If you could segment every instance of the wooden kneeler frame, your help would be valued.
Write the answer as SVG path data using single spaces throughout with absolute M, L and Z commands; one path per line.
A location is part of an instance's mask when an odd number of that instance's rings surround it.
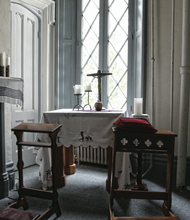
M 22 206 L 24 210 L 28 209 L 28 204 L 26 200 L 25 196 L 30 196 L 45 199 L 52 200 L 52 206 L 47 209 L 44 213 L 37 218 L 37 220 L 46 220 L 55 213 L 56 213 L 57 217 L 61 215 L 61 212 L 60 207 L 58 201 L 58 195 L 57 190 L 58 186 L 60 187 L 56 181 L 56 164 L 57 146 L 56 141 L 57 135 L 62 125 L 51 124 L 29 123 L 23 123 L 12 129 L 17 138 L 18 154 L 18 164 L 17 164 L 19 175 L 19 191 L 18 189 L 19 196 L 18 201 L 14 203 L 9 206 L 11 208 L 18 208 Z M 22 146 L 35 146 L 40 147 L 51 148 L 52 152 L 52 191 L 46 191 L 28 188 L 23 187 L 23 163 L 24 165 L 22 158 Z M 51 143 L 33 142 L 25 142 L 22 140 L 23 136 L 23 132 L 43 133 L 47 133 L 48 134 L 51 141 Z M 66 185 L 65 184 L 65 180 L 63 180 L 63 182 L 62 186 Z M 63 175 L 62 179 L 65 179 L 65 175 Z
M 158 131 L 154 133 L 130 132 L 116 128 L 113 128 L 114 134 L 114 146 L 112 160 L 111 187 L 110 194 L 109 211 L 111 220 L 179 220 L 179 218 L 175 216 L 171 210 L 171 198 L 172 176 L 173 163 L 174 151 L 174 146 L 175 138 L 177 135 L 169 131 Z M 150 153 L 167 154 L 167 161 L 166 192 L 147 191 L 147 187 L 144 191 L 143 188 L 144 184 L 142 183 L 141 164 L 141 153 Z M 162 211 L 165 216 L 161 217 L 115 217 L 113 207 L 114 202 L 114 198 L 133 199 L 139 199 L 160 200 L 164 200 Z M 115 189 L 114 185 L 115 179 L 115 170 L 116 152 L 133 152 L 138 153 L 138 168 L 137 183 L 135 184 L 136 188 L 133 190 L 123 190 Z

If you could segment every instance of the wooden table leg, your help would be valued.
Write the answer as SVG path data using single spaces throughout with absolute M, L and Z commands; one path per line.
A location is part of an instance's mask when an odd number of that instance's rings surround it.
M 28 209 L 28 204 L 24 195 L 23 196 L 22 188 L 24 187 L 23 182 L 23 171 L 24 163 L 22 157 L 22 145 L 19 145 L 18 143 L 24 141 L 22 140 L 23 138 L 23 132 L 17 132 L 15 131 L 14 133 L 17 139 L 18 150 L 18 160 L 17 165 L 19 176 L 19 190 L 18 188 L 19 197 L 18 201 L 14 204 L 14 207 L 19 208 L 21 205 L 24 209 L 24 210 Z
M 57 170 L 56 173 L 56 186 L 57 188 L 64 187 L 66 184 L 66 177 L 64 167 L 65 166 L 64 161 L 64 154 L 65 156 L 63 145 L 59 146 L 57 146 L 56 155 L 57 153 L 56 157 L 57 159 L 55 163 L 57 165 L 55 165 Z
M 171 197 L 172 189 L 172 179 L 173 165 L 174 151 L 173 149 L 175 148 L 172 148 L 172 151 L 168 153 L 167 158 L 167 168 L 166 185 L 166 191 L 168 194 L 168 200 L 165 200 L 163 204 L 163 208 L 162 210 L 163 212 L 166 216 L 171 214 L 171 205 L 172 201 Z M 172 143 L 173 145 L 174 147 L 174 142 Z
M 108 145 L 107 154 L 108 167 L 107 165 L 108 169 L 108 178 L 106 180 L 106 189 L 109 194 L 110 192 L 111 176 L 112 166 L 113 148 L 109 146 Z M 119 188 L 118 179 L 117 177 L 114 177 L 114 189 L 118 189 Z
M 63 149 L 64 147 L 65 156 L 64 154 L 65 168 L 65 174 L 68 175 L 74 174 L 76 171 L 76 164 L 74 162 L 74 146 L 71 145 L 70 147 L 65 147 L 64 145 Z

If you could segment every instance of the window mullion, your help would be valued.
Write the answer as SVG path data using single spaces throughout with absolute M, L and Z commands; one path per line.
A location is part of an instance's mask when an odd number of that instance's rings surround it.
M 75 69 L 76 75 L 75 84 L 81 84 L 82 79 L 81 78 L 81 42 L 80 44 L 81 40 L 81 33 L 82 27 L 81 20 L 82 4 L 82 0 L 78 0 L 77 3 L 77 24 L 76 28 L 77 26 L 76 37 L 76 71 Z
M 108 72 L 108 66 L 107 62 L 108 58 L 108 36 L 108 0 L 100 0 L 100 27 L 99 46 L 99 52 L 100 50 L 99 59 L 99 69 L 103 71 L 101 72 Z M 107 102 L 108 88 L 107 84 L 108 80 L 108 77 L 104 77 L 103 79 L 102 77 L 102 99 L 103 105 L 106 109 L 107 107 Z
M 129 1 L 129 21 L 130 19 L 129 26 L 129 54 L 130 54 L 128 62 L 128 68 L 129 72 L 128 77 L 128 94 L 127 92 L 128 100 L 127 105 L 129 115 L 133 114 L 134 105 L 134 101 L 133 101 L 135 97 L 138 98 L 143 97 L 144 87 L 143 77 L 144 71 L 144 35 L 143 28 L 142 28 L 144 24 L 143 22 L 144 16 L 143 9 L 144 11 L 145 1 L 143 0 L 136 1 L 130 0 Z

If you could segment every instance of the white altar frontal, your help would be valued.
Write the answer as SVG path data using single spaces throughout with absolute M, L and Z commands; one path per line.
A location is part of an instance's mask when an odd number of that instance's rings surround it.
M 124 117 L 124 110 L 104 110 L 100 111 L 92 110 L 82 110 L 62 109 L 57 110 L 44 112 L 40 122 L 41 123 L 62 124 L 62 128 L 61 128 L 57 138 L 57 144 L 67 147 L 73 146 L 77 148 L 80 146 L 86 147 L 90 146 L 93 148 L 97 148 L 99 147 L 104 148 L 113 147 L 114 142 L 113 137 L 113 133 L 112 128 L 115 121 L 121 117 Z M 51 186 L 51 178 L 46 175 L 51 169 L 51 152 L 47 149 L 43 148 L 39 148 L 34 150 L 37 155 L 36 159 L 36 163 L 39 164 L 40 178 L 43 184 L 43 189 L 47 189 L 47 186 Z M 124 157 L 123 154 L 118 153 L 117 158 L 117 166 L 116 168 L 118 172 L 118 181 L 120 188 L 125 188 L 126 184 L 130 184 L 130 177 L 131 167 L 128 153 L 126 153 Z M 43 134 L 37 135 L 37 140 L 44 142 L 49 142 L 49 137 Z M 126 169 L 127 166 L 128 172 L 122 172 L 122 169 Z

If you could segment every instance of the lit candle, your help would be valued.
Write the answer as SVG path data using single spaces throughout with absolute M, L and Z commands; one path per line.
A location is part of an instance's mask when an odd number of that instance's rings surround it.
M 143 99 L 141 98 L 134 98 L 134 114 L 137 115 L 142 115 L 142 113 Z
M 10 57 L 6 57 L 6 66 L 9 66 L 10 64 Z
M 86 85 L 86 90 L 91 90 L 91 83 L 90 83 Z

